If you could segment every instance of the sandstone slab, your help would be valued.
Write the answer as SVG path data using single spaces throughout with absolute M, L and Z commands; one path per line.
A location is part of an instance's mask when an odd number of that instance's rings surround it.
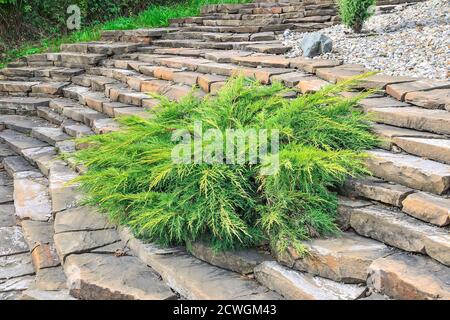
M 369 272 L 368 285 L 377 291 L 390 296 L 396 299 L 409 300 L 426 300 L 435 299 L 450 300 L 450 269 L 443 265 L 421 255 L 413 255 L 402 253 L 398 253 L 388 257 L 376 260 L 369 268 Z
M 79 207 L 62 211 L 56 214 L 54 225 L 55 233 L 59 233 L 73 231 L 91 231 L 114 228 L 112 224 L 108 222 L 107 218 L 101 214 L 93 208 L 87 207 Z
M 165 300 L 175 298 L 175 295 L 171 290 L 152 270 L 143 264 L 135 257 L 116 257 L 111 255 L 95 254 L 82 254 L 69 256 L 64 266 L 65 271 L 68 276 L 70 294 L 79 299 L 96 300 Z
M 318 239 L 306 242 L 304 244 L 309 253 L 302 257 L 298 258 L 293 261 L 293 268 L 297 270 L 302 271 L 325 278 L 344 283 L 365 283 L 367 277 L 369 265 L 376 259 L 387 256 L 393 252 L 385 245 L 377 241 L 359 236 L 353 233 L 343 233 L 341 236 L 327 239 Z
M 380 150 L 373 150 L 368 152 L 369 157 L 366 161 L 367 168 L 376 176 L 382 178 L 387 181 L 395 182 L 409 187 L 437 194 L 442 194 L 450 188 L 450 166 L 433 161 L 424 159 L 410 155 L 404 154 L 396 154 Z
M 6 227 L 0 228 L 0 257 L 12 255 L 29 252 L 28 246 L 23 236 L 21 228 L 17 226 L 12 227 Z
M 41 175 L 41 173 L 25 171 L 16 174 L 14 181 L 14 202 L 16 214 L 19 218 L 24 219 L 26 218 L 38 221 L 48 221 L 51 217 L 51 202 L 48 191 L 48 180 Z
M 403 202 L 403 211 L 421 220 L 426 221 L 439 226 L 444 226 L 450 224 L 450 199 L 440 197 L 425 193 L 420 192 L 409 195 Z
M 258 281 L 271 289 L 276 291 L 287 299 L 294 300 L 355 300 L 363 295 L 366 289 L 353 284 L 344 284 L 298 272 L 282 266 L 277 263 L 273 262 L 265 262 L 256 267 L 255 271 L 255 275 Z
M 253 249 L 233 251 L 229 251 L 215 252 L 211 247 L 204 243 L 196 242 L 189 245 L 189 250 L 194 256 L 215 266 L 243 274 L 248 274 L 253 273 L 253 271 L 256 266 L 264 261 L 273 259 L 269 254 Z

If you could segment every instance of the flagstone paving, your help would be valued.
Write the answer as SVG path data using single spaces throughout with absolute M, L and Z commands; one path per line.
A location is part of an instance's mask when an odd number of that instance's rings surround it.
M 201 17 L 174 20 L 171 27 L 145 30 L 104 31 L 100 42 L 63 45 L 60 53 L 32 55 L 0 71 L 0 157 L 3 166 L 0 172 L 0 299 L 385 299 L 448 299 L 450 278 L 449 192 L 450 188 L 449 138 L 450 132 L 449 81 L 375 76 L 361 83 L 358 89 L 380 87 L 380 93 L 361 102 L 361 109 L 374 115 L 373 131 L 381 138 L 380 149 L 371 150 L 366 164 L 375 176 L 357 180 L 349 180 L 340 192 L 339 222 L 343 231 L 341 236 L 304 242 L 311 254 L 302 258 L 292 250 L 275 258 L 263 248 L 217 254 L 203 243 L 192 243 L 190 253 L 183 248 L 164 248 L 136 239 L 128 229 L 111 224 L 94 208 L 80 206 L 81 195 L 76 186 L 67 183 L 84 171 L 83 167 L 61 160 L 59 154 L 69 155 L 76 150 L 72 138 L 121 130 L 114 118 L 124 115 L 150 116 L 145 110 L 157 107 L 158 102 L 147 93 L 158 93 L 176 101 L 190 93 L 193 85 L 198 85 L 195 95 L 215 94 L 230 76 L 242 73 L 266 84 L 279 80 L 291 89 L 293 96 L 314 92 L 331 83 L 341 82 L 366 70 L 359 65 L 342 65 L 339 61 L 282 57 L 284 46 L 273 38 L 289 26 L 304 30 L 312 30 L 337 22 L 335 8 L 327 1 L 258 2 L 242 5 L 214 5 L 203 8 Z

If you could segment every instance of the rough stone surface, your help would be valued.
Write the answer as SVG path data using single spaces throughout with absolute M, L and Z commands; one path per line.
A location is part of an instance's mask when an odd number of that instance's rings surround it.
M 17 174 L 14 180 L 14 202 L 16 215 L 22 219 L 26 218 L 41 221 L 48 221 L 51 217 L 51 201 L 48 192 L 48 180 L 39 173 L 35 172 L 29 172 L 25 171 Z
M 189 247 L 190 252 L 196 257 L 213 265 L 243 274 L 248 274 L 253 273 L 253 271 L 256 266 L 264 261 L 273 259 L 270 255 L 255 249 L 251 249 L 236 251 L 214 252 L 214 249 L 203 243 L 197 242 L 191 244 Z
M 50 169 L 49 182 L 49 192 L 51 196 L 52 202 L 52 211 L 53 213 L 57 212 L 74 207 L 79 201 L 82 197 L 82 195 L 78 190 L 78 185 L 72 183 L 71 181 L 78 176 L 75 172 L 71 170 L 68 166 L 62 163 L 57 163 Z
M 450 300 L 450 269 L 433 260 L 420 255 L 413 255 L 402 253 L 398 253 L 388 257 L 376 260 L 369 268 L 369 272 L 368 285 L 377 291 L 390 296 L 396 299 L 409 300 L 424 300 L 435 299 Z
M 106 217 L 98 212 L 94 209 L 89 207 L 79 207 L 62 211 L 56 214 L 54 225 L 55 233 L 59 233 L 71 231 L 92 231 L 111 228 L 114 226 L 110 223 L 109 223 Z
M 0 256 L 0 281 L 2 280 L 14 278 L 34 274 L 34 271 L 29 254 L 28 253 L 18 254 L 7 256 Z
M 58 266 L 59 267 L 54 267 L 41 269 L 36 272 L 36 278 L 35 287 L 40 290 L 53 291 L 67 289 L 67 281 L 66 276 L 62 267 Z
M 371 178 L 359 179 L 349 179 L 346 183 L 344 187 L 346 192 L 356 196 L 360 196 L 365 198 L 400 207 L 402 206 L 402 202 L 407 196 L 413 192 L 413 190 L 404 186 L 396 184 L 388 183 L 380 179 L 369 177 Z
M 55 234 L 54 239 L 57 251 L 60 259 L 64 260 L 68 255 L 76 253 L 83 253 L 96 248 L 111 244 L 120 240 L 120 239 L 116 231 L 112 229 L 105 229 L 107 230 L 87 231 L 65 232 Z
M 15 209 L 14 205 L 10 204 L 0 204 L 0 228 L 5 227 L 11 227 L 15 225 L 16 223 L 15 213 Z
M 23 236 L 22 231 L 20 227 L 15 226 L 13 227 L 6 227 L 0 228 L 0 257 L 3 256 L 11 255 L 28 252 L 29 250 L 28 246 Z
M 282 266 L 275 262 L 265 262 L 256 267 L 255 271 L 255 275 L 258 281 L 262 283 L 269 288 L 276 291 L 288 299 L 295 300 L 353 300 L 362 296 L 366 289 L 352 284 L 343 284 L 319 277 L 314 277 L 310 275 L 298 272 Z
M 73 255 L 67 258 L 64 268 L 68 278 L 70 294 L 79 299 L 112 300 L 165 300 L 175 298 L 175 295 L 171 290 L 152 270 L 143 264 L 136 257 L 116 257 L 111 255 L 95 254 L 84 254 L 80 255 Z
M 450 188 L 450 166 L 433 161 L 424 159 L 409 155 L 403 154 L 395 154 L 380 150 L 374 150 L 368 152 L 370 156 L 366 161 L 367 168 L 376 176 L 388 181 L 395 182 L 413 188 L 438 194 L 442 194 Z
M 390 245 L 406 251 L 421 253 L 425 253 L 437 260 L 446 265 L 450 265 L 450 236 L 446 230 L 424 223 L 401 212 L 389 210 L 375 206 L 366 207 L 353 209 L 350 218 L 350 225 L 358 234 L 378 240 Z
M 331 39 L 323 34 L 319 33 L 312 33 L 305 36 L 302 41 L 299 45 L 303 52 L 303 56 L 311 58 L 322 54 L 327 53 L 332 51 L 333 44 Z
M 125 228 L 121 228 L 120 233 L 122 239 L 138 257 L 157 272 L 170 286 L 184 297 L 188 299 L 211 300 L 244 299 L 280 299 L 279 295 L 257 284 L 253 280 L 246 279 L 235 273 L 208 264 L 185 253 L 182 248 L 162 248 L 154 244 L 144 244 L 133 236 L 129 230 Z
M 291 262 L 294 269 L 340 282 L 349 283 L 365 283 L 368 273 L 367 269 L 372 262 L 377 259 L 388 255 L 393 252 L 384 244 L 374 240 L 362 237 L 352 233 L 344 233 L 341 237 L 325 239 L 318 239 L 303 243 L 309 252 L 303 257 L 298 258 Z
M 403 202 L 403 211 L 418 219 L 429 222 L 436 225 L 441 226 L 445 226 L 450 224 L 450 199 L 443 198 L 429 194 L 420 192 L 409 195 Z
M 393 139 L 393 143 L 408 153 L 420 156 L 424 158 L 434 160 L 443 163 L 450 164 L 450 140 L 444 139 L 429 139 L 425 138 L 403 137 L 397 137 Z

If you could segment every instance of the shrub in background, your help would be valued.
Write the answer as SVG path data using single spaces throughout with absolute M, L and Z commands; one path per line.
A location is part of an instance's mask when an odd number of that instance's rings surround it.
M 190 96 L 179 102 L 171 102 L 163 98 L 154 119 L 146 120 L 135 117 L 120 119 L 126 130 L 80 139 L 91 147 L 78 151 L 75 157 L 89 169 L 77 179 L 86 195 L 86 203 L 98 207 L 114 221 L 131 226 L 139 236 L 165 245 L 180 244 L 198 240 L 209 242 L 216 250 L 250 246 L 267 239 L 275 252 L 280 253 L 290 246 L 302 253 L 301 241 L 309 238 L 338 232 L 335 220 L 337 213 L 337 197 L 332 188 L 343 183 L 346 177 L 367 173 L 363 164 L 365 156 L 362 150 L 375 146 L 377 141 L 369 130 L 370 126 L 365 115 L 355 107 L 359 98 L 346 99 L 339 96 L 338 92 L 350 89 L 344 85 L 330 86 L 314 94 L 301 96 L 292 100 L 282 97 L 286 90 L 279 82 L 266 87 L 241 76 L 229 81 L 216 97 L 201 99 Z M 257 165 L 246 162 L 242 164 L 175 164 L 170 157 L 175 144 L 170 137 L 177 128 L 192 132 L 195 121 L 202 121 L 204 132 L 211 128 L 218 129 L 223 133 L 228 129 L 277 129 L 280 133 L 279 168 L 274 175 L 262 175 L 264 164 Z
M 353 29 L 353 32 L 360 33 L 362 29 L 364 21 L 366 21 L 374 12 L 376 0 L 338 0 L 339 11 L 343 24 Z

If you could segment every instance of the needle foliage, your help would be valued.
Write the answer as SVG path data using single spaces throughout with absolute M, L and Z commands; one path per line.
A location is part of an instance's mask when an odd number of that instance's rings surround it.
M 130 117 L 119 119 L 125 129 L 118 132 L 84 138 L 82 142 L 91 147 L 76 152 L 76 158 L 89 169 L 77 180 L 86 194 L 86 202 L 100 207 L 113 221 L 130 226 L 140 237 L 166 245 L 181 244 L 197 240 L 208 241 L 216 250 L 251 246 L 268 240 L 273 251 L 280 252 L 290 246 L 296 248 L 299 253 L 304 251 L 300 241 L 314 237 L 337 233 L 338 228 L 335 222 L 337 211 L 337 196 L 332 190 L 348 177 L 366 173 L 363 163 L 365 156 L 363 150 L 376 146 L 377 140 L 370 132 L 368 118 L 354 106 L 364 95 L 349 99 L 341 97 L 338 93 L 349 88 L 350 83 L 327 87 L 316 93 L 292 99 L 285 98 L 286 89 L 278 82 L 267 87 L 242 76 L 230 80 L 216 96 L 201 98 L 191 95 L 176 103 L 163 98 L 152 119 Z M 203 129 L 214 128 L 223 132 L 227 129 L 266 129 L 279 131 L 279 168 L 271 175 L 262 175 L 264 163 L 255 165 L 247 161 L 243 164 L 175 164 L 171 158 L 171 153 L 176 144 L 171 138 L 174 130 L 183 129 L 193 132 L 195 121 L 202 121 Z

